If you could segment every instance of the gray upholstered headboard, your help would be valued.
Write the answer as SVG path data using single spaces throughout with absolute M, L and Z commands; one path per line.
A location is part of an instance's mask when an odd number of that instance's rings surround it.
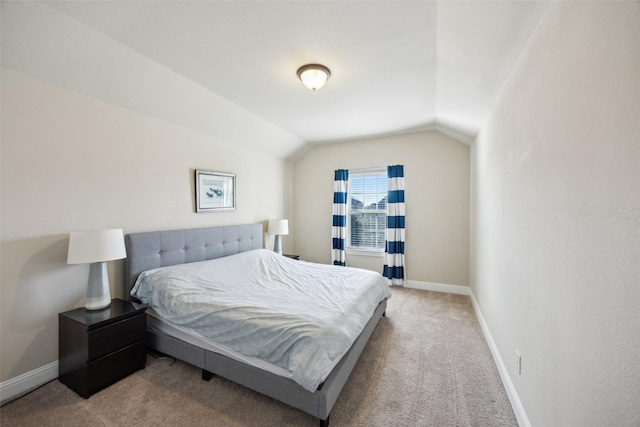
M 125 277 L 125 298 L 130 299 L 130 291 L 140 273 L 147 270 L 160 267 L 213 259 L 263 247 L 263 224 L 249 224 L 245 225 L 226 226 L 192 229 L 149 232 L 126 234 L 125 239 L 127 254 L 124 271 Z

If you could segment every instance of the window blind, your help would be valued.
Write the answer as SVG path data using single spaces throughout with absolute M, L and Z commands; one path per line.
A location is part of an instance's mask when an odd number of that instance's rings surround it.
M 350 172 L 349 181 L 348 219 L 349 217 L 348 247 L 354 249 L 384 251 L 386 234 L 387 185 L 387 178 L 385 169 L 381 169 L 364 173 Z

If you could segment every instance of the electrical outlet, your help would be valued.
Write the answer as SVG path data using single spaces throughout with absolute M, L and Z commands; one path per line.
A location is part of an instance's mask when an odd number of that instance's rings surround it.
M 521 375 L 522 371 L 522 358 L 519 352 L 516 349 L 516 357 L 517 369 L 518 375 Z

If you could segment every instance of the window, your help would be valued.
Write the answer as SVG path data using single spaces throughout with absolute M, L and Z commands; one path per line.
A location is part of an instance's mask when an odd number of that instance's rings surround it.
M 384 252 L 386 233 L 387 184 L 386 169 L 376 169 L 365 172 L 349 171 L 349 194 L 347 206 L 348 212 L 348 235 L 347 250 L 358 250 L 382 253 Z

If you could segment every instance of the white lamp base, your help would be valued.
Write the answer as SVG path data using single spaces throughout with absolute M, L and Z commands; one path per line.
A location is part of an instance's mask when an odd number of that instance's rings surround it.
M 282 249 L 281 240 L 281 236 L 279 235 L 275 235 L 274 250 L 277 253 L 281 255 L 282 255 Z
M 105 308 L 109 306 L 111 302 L 110 290 L 106 262 L 90 263 L 90 269 L 86 295 L 86 299 L 85 308 L 88 310 L 97 310 Z

